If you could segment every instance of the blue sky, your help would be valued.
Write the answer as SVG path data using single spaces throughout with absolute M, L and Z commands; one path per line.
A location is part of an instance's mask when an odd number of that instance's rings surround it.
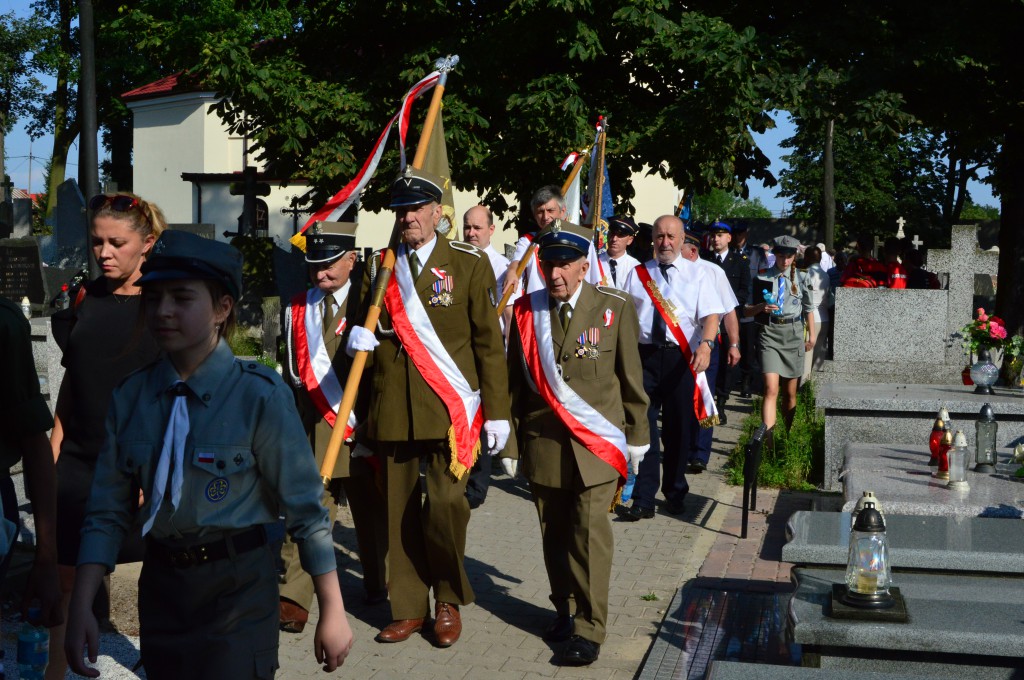
M 19 124 L 6 139 L 6 170 L 17 188 L 39 191 L 44 188 L 44 164 L 52 150 L 52 136 L 46 136 L 31 142 L 23 127 Z M 774 115 L 777 124 L 776 128 L 762 135 L 753 135 L 761 150 L 772 160 L 771 169 L 776 178 L 785 166 L 780 159 L 787 151 L 780 148 L 779 143 L 793 135 L 794 128 L 787 113 Z M 776 216 L 780 216 L 787 208 L 787 201 L 777 196 L 778 187 L 768 189 L 757 183 L 751 185 L 751 198 L 758 198 Z M 974 182 L 968 186 L 974 202 L 983 205 L 999 205 L 987 185 Z M 72 145 L 68 158 L 67 173 L 68 177 L 77 177 L 78 141 Z M 9 0 L 8 11 L 13 11 L 20 16 L 27 16 L 31 0 Z M 98 145 L 99 151 L 103 154 L 102 145 Z

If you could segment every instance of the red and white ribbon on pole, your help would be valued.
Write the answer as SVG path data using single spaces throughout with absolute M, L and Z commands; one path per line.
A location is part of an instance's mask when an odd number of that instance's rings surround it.
M 404 96 L 400 110 L 393 116 L 381 133 L 371 153 L 356 176 L 337 193 L 320 209 L 309 218 L 300 231 L 300 234 L 317 221 L 338 221 L 344 212 L 353 204 L 374 174 L 381 157 L 393 125 L 398 121 L 403 168 L 405 164 L 405 145 L 412 105 L 416 98 L 436 85 L 441 76 L 440 71 L 434 71 L 414 85 Z

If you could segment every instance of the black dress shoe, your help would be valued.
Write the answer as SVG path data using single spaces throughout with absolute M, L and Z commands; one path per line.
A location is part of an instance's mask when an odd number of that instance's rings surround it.
M 571 666 L 583 666 L 591 664 L 598 659 L 600 647 L 599 644 L 585 639 L 577 635 L 573 635 L 569 640 L 568 644 L 563 651 L 561 659 L 562 665 Z
M 665 508 L 667 513 L 673 515 L 679 515 L 684 513 L 684 500 L 682 499 L 671 500 L 667 501 Z
M 697 460 L 693 460 L 689 462 L 688 468 L 688 472 L 695 474 L 700 474 L 707 469 L 706 465 L 703 461 Z
M 543 640 L 549 642 L 560 642 L 568 640 L 572 635 L 574 627 L 574 617 L 571 615 L 564 615 L 558 614 L 551 622 L 545 630 L 542 636 Z
M 727 424 L 728 420 L 725 410 L 721 408 L 718 413 L 719 419 L 719 425 L 723 426 Z
M 623 510 L 619 515 L 620 518 L 625 521 L 634 522 L 644 519 L 649 519 L 653 518 L 655 513 L 653 508 L 645 508 L 636 505 Z

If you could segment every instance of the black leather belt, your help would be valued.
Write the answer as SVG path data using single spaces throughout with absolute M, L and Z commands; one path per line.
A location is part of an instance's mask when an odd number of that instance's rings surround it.
M 266 544 L 267 539 L 264 527 L 260 525 L 247 530 L 227 537 L 223 539 L 187 546 L 164 544 L 155 539 L 151 539 L 147 542 L 146 551 L 147 556 L 179 569 L 196 566 L 254 550 Z
M 780 318 L 772 316 L 769 316 L 769 323 L 772 325 L 786 325 L 795 323 L 802 322 L 802 317 L 798 316 L 787 318 Z

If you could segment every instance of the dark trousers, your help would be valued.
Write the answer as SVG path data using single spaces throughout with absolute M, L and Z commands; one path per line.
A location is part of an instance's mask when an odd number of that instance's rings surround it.
M 760 372 L 758 344 L 758 326 L 755 322 L 739 323 L 740 347 L 741 359 L 739 364 L 742 382 L 751 392 L 757 392 L 761 390 L 755 388 L 760 378 Z
M 689 430 L 690 434 L 690 447 L 687 457 L 687 461 L 701 460 L 706 466 L 710 459 L 714 427 L 701 428 L 694 411 L 691 407 L 689 417 L 691 422 Z M 727 357 L 727 353 L 721 349 L 720 343 L 716 342 L 711 354 L 709 366 L 704 372 L 710 386 L 714 386 L 722 368 L 719 361 L 719 357 Z M 724 398 L 719 404 L 724 408 Z
M 723 327 L 721 334 L 721 341 L 717 344 L 719 348 L 715 382 L 709 382 L 713 389 L 720 407 L 724 407 L 732 388 L 736 381 L 738 367 L 732 367 L 728 366 L 729 345 L 733 343 L 739 343 L 739 339 L 730 338 Z
M 681 502 L 688 491 L 685 473 L 690 445 L 690 428 L 694 422 L 693 405 L 694 378 L 679 348 L 674 345 L 663 347 L 641 344 L 639 348 L 643 369 L 643 383 L 650 400 L 648 412 L 651 446 L 640 465 L 632 496 L 634 506 L 652 509 L 660 480 L 662 492 L 667 500 Z M 660 414 L 663 427 L 659 431 L 658 422 Z
M 470 473 L 466 489 L 466 497 L 472 510 L 484 503 L 489 488 L 492 465 L 492 458 L 487 451 L 486 433 L 481 440 L 481 452 Z
M 3 517 L 19 528 L 15 532 L 10 549 L 4 553 L 0 553 L 0 579 L 5 578 L 6 573 L 20 529 L 19 512 L 16 491 L 11 477 L 3 473 L 0 477 L 0 504 L 2 508 Z

